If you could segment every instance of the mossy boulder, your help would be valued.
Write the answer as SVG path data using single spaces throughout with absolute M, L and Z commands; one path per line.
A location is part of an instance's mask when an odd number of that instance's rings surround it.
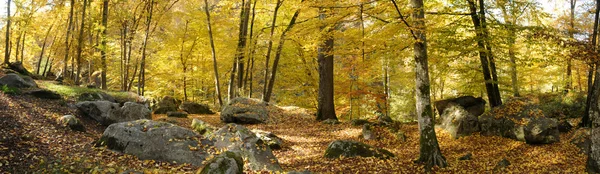
M 274 134 L 274 133 L 266 131 L 255 129 L 253 129 L 252 132 L 260 139 L 267 144 L 270 148 L 274 150 L 278 150 L 282 148 L 283 144 L 283 140 Z
M 155 114 L 165 114 L 168 112 L 178 111 L 178 106 L 180 102 L 180 101 L 170 96 L 165 96 L 152 108 L 155 108 L 154 111 Z
M 72 115 L 64 115 L 58 119 L 58 122 L 61 126 L 68 127 L 72 130 L 78 131 L 85 132 L 85 128 L 82 124 L 79 119 Z
M 267 107 L 267 103 L 261 101 L 257 99 L 243 98 L 234 98 L 225 105 L 222 110 L 220 117 L 221 121 L 225 123 L 250 124 L 255 124 L 266 123 L 269 119 Z
M 459 105 L 454 103 L 449 103 L 445 108 L 443 112 L 440 117 L 441 121 L 440 127 L 450 133 L 453 138 L 457 138 L 463 136 L 468 136 L 480 130 L 479 126 L 478 117 L 467 111 L 466 109 Z
M 165 114 L 169 117 L 185 118 L 189 117 L 188 116 L 188 113 L 184 112 L 176 111 L 170 111 Z
M 37 88 L 37 84 L 35 82 L 31 77 L 27 76 L 23 76 L 16 74 L 8 74 L 0 78 L 0 86 L 2 86 L 6 85 L 7 87 L 18 88 Z
M 131 102 L 126 102 L 121 108 L 118 103 L 114 103 L 107 101 L 85 101 L 83 102 L 79 102 L 75 105 L 82 114 L 91 118 L 106 126 L 116 123 L 123 122 L 132 121 L 140 119 L 151 119 L 151 114 L 149 109 L 143 105 L 137 103 Z
M 116 101 L 116 99 L 112 96 L 104 92 L 86 92 L 80 94 L 77 99 L 79 101 L 109 101 L 115 103 Z
M 209 109 L 208 105 L 191 102 L 183 102 L 179 107 L 179 109 L 186 112 L 190 114 L 214 114 L 214 112 Z
M 192 121 L 191 125 L 192 129 L 196 131 L 198 133 L 206 137 L 211 134 L 213 133 L 213 132 L 216 128 L 209 124 L 199 119 L 195 118 Z
M 200 174 L 241 174 L 243 173 L 243 169 L 244 163 L 242 158 L 240 154 L 238 153 L 233 152 L 229 151 L 225 151 L 214 158 L 208 161 L 208 162 L 200 172 Z
M 374 157 L 382 159 L 387 159 L 395 156 L 394 154 L 384 149 L 372 147 L 372 146 L 360 142 L 341 140 L 337 140 L 330 143 L 326 149 L 324 157 L 329 158 L 352 157 Z
M 25 94 L 33 96 L 37 98 L 43 99 L 47 99 L 54 100 L 62 99 L 61 95 L 58 94 L 52 91 L 44 89 L 36 89 L 32 90 L 25 92 Z

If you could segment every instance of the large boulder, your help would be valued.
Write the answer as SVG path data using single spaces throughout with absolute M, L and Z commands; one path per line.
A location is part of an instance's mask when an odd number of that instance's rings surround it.
M 63 98 L 58 94 L 52 91 L 44 89 L 36 89 L 25 92 L 25 94 L 33 96 L 37 98 L 46 99 L 48 99 L 55 100 Z
M 168 112 L 177 111 L 177 108 L 179 101 L 174 98 L 170 96 L 164 96 L 156 105 L 154 111 L 155 114 L 165 114 Z
M 192 129 L 196 131 L 198 133 L 206 137 L 213 133 L 214 130 L 216 130 L 216 128 L 209 124 L 199 119 L 195 118 L 192 121 L 191 125 Z
M 466 109 L 459 105 L 454 103 L 450 103 L 444 110 L 440 117 L 441 121 L 441 125 L 440 127 L 450 133 L 453 138 L 457 138 L 463 136 L 467 136 L 479 131 L 479 125 L 478 118 L 466 110 Z
M 495 108 L 491 111 L 486 113 L 479 117 L 479 121 L 482 135 L 489 136 L 501 136 L 521 141 L 524 141 L 529 144 L 548 144 L 560 141 L 557 120 L 552 118 L 546 118 L 541 110 L 535 105 L 525 100 L 515 100 Z
M 589 128 L 581 128 L 579 129 L 578 129 L 574 132 L 569 141 L 572 145 L 573 144 L 579 148 L 581 153 L 588 154 L 590 153 L 591 142 L 590 138 L 591 134 L 591 129 Z
M 81 94 L 80 94 L 78 98 L 78 101 L 109 101 L 115 103 L 116 101 L 114 97 L 104 92 L 86 92 Z
M 17 74 L 8 74 L 0 78 L 0 86 L 6 85 L 6 86 L 14 88 L 35 88 L 38 86 L 37 85 L 34 80 L 30 77 L 26 76 L 23 76 L 23 77 Z
M 225 151 L 209 161 L 208 162 L 201 171 L 200 174 L 242 174 L 243 172 L 243 167 L 244 163 L 242 158 L 239 153 L 237 153 L 229 151 Z
M 351 157 L 376 157 L 382 159 L 387 159 L 395 156 L 394 154 L 384 149 L 372 147 L 372 146 L 359 142 L 350 141 L 342 140 L 337 140 L 330 143 L 327 148 L 324 155 L 326 158 L 330 158 Z
M 452 103 L 460 106 L 470 113 L 475 116 L 479 116 L 485 112 L 485 107 L 486 101 L 484 100 L 480 97 L 477 98 L 472 96 L 461 96 L 461 97 L 449 99 L 442 100 L 434 102 L 436 110 L 439 115 L 443 114 L 445 109 Z
M 125 103 L 123 107 L 119 107 L 119 103 L 114 103 L 107 101 L 84 101 L 76 104 L 76 106 L 83 115 L 90 117 L 97 121 L 103 125 L 107 126 L 114 123 L 124 122 L 142 119 L 151 119 L 151 114 L 149 109 L 143 105 L 137 103 L 131 102 Z
M 269 118 L 268 116 L 267 103 L 261 101 L 256 99 L 244 98 L 234 98 L 233 100 L 229 101 L 229 103 L 224 106 L 220 116 L 221 121 L 227 123 L 250 124 L 256 124 L 263 123 L 267 122 Z
M 179 106 L 179 109 L 186 112 L 190 114 L 214 114 L 214 112 L 209 109 L 208 105 L 195 103 L 193 102 L 186 102 L 188 101 L 184 102 Z
M 71 115 L 64 115 L 58 119 L 58 122 L 61 126 L 68 127 L 72 130 L 78 131 L 85 132 L 85 128 L 79 120 L 75 116 Z
M 169 123 L 152 121 L 143 119 L 135 121 L 118 123 L 108 126 L 100 139 L 96 144 L 98 146 L 105 146 L 109 149 L 127 154 L 133 155 L 143 160 L 153 160 L 169 162 L 186 163 L 196 166 L 202 166 L 202 162 L 206 160 L 211 154 L 209 149 L 213 142 L 206 139 L 200 139 L 198 134 L 192 131 Z
M 170 111 L 165 114 L 169 117 L 185 118 L 187 118 L 188 114 L 189 113 L 184 112 L 174 111 Z
M 244 126 L 230 123 L 216 131 L 211 135 L 211 139 L 215 141 L 214 145 L 217 149 L 226 150 L 239 153 L 241 154 L 243 158 L 247 160 L 246 168 L 255 171 L 267 170 L 270 171 L 281 171 L 282 169 L 278 162 L 277 158 L 273 154 L 269 146 Z
M 274 134 L 274 133 L 266 131 L 255 129 L 253 129 L 252 132 L 255 133 L 256 136 L 268 145 L 271 149 L 278 150 L 282 148 L 283 144 L 283 140 Z

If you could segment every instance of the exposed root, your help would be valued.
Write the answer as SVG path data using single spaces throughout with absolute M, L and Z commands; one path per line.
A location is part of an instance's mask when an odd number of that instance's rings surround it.
M 445 158 L 441 153 L 439 150 L 433 150 L 435 151 L 424 155 L 421 155 L 418 159 L 413 162 L 420 164 L 424 164 L 426 172 L 431 172 L 432 167 L 437 166 L 441 168 L 448 166 L 448 165 Z

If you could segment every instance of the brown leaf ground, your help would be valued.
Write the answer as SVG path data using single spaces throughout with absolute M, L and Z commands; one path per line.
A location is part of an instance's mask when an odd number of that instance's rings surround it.
M 138 159 L 130 155 L 119 154 L 103 148 L 94 148 L 93 144 L 102 134 L 104 127 L 91 120 L 78 114 L 75 109 L 67 107 L 69 102 L 37 99 L 25 96 L 7 95 L 0 92 L 0 173 L 113 173 L 129 169 L 153 173 L 194 173 L 199 168 L 183 164 L 175 164 Z M 337 125 L 325 125 L 313 120 L 312 112 L 303 109 L 291 107 L 278 108 L 270 107 L 271 116 L 275 119 L 271 124 L 247 125 L 251 129 L 261 129 L 273 132 L 285 140 L 283 149 L 274 152 L 283 168 L 288 171 L 311 171 L 317 173 L 420 173 L 424 171 L 421 165 L 414 164 L 412 160 L 418 158 L 418 129 L 416 124 L 404 124 L 401 129 L 407 136 L 406 142 L 402 142 L 382 128 L 377 128 L 379 139 L 367 141 L 359 139 L 361 128 L 353 126 L 347 122 Z M 549 145 L 531 145 L 505 138 L 474 135 L 454 140 L 443 130 L 436 130 L 442 151 L 450 166 L 446 168 L 434 169 L 434 173 L 492 173 L 494 167 L 504 157 L 512 164 L 498 173 L 584 173 L 586 156 L 579 153 L 577 147 L 567 142 L 570 133 L 561 135 L 561 142 Z M 338 139 L 355 140 L 392 151 L 398 157 L 388 160 L 382 160 L 371 158 L 349 158 L 330 160 L 322 157 L 327 146 L 330 142 Z M 72 131 L 57 124 L 55 119 L 66 114 L 73 114 L 82 120 L 87 129 L 86 133 Z M 174 118 L 179 126 L 189 127 L 193 118 L 199 118 L 218 127 L 224 125 L 219 119 L 219 115 L 192 115 L 188 118 Z M 473 160 L 459 162 L 458 158 L 469 152 L 473 154 Z M 165 115 L 154 115 L 153 119 L 165 118 Z

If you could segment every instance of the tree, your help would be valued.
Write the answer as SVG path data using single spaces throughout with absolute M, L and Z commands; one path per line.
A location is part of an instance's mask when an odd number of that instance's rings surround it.
M 145 65 L 147 53 L 147 50 L 146 52 L 149 37 L 150 29 L 152 18 L 153 12 L 154 0 L 150 0 L 152 1 L 148 4 L 148 14 L 146 22 L 146 26 L 145 35 L 142 48 L 142 56 L 140 66 L 140 71 L 138 81 L 138 94 L 143 96 L 144 95 L 145 81 Z
M 593 127 L 592 122 L 593 124 L 594 119 L 599 118 L 597 114 L 600 114 L 600 109 L 598 105 L 599 96 L 600 92 L 600 85 L 598 81 L 600 79 L 598 70 L 599 66 L 598 67 L 598 62 L 593 62 L 595 63 L 590 64 L 590 68 L 588 74 L 588 88 L 586 102 L 585 111 L 584 115 L 580 124 L 583 127 Z M 597 39 L 598 39 L 600 11 L 600 1 L 596 0 L 596 8 L 594 16 L 594 22 L 592 36 L 591 45 L 592 43 L 592 48 L 597 54 L 598 44 Z
M 65 50 L 63 63 L 63 67 L 61 75 L 64 78 L 70 77 L 67 74 L 68 61 L 69 55 L 69 51 L 70 47 L 69 43 L 72 27 L 73 29 L 73 18 L 74 12 L 75 0 L 71 0 L 70 3 L 70 12 L 69 12 L 67 28 L 65 40 Z
M 334 67 L 334 54 L 333 56 L 334 39 L 331 35 L 333 29 L 331 26 L 327 26 L 323 21 L 327 19 L 328 15 L 326 13 L 328 12 L 323 8 L 319 8 L 319 18 L 322 22 L 320 29 L 326 31 L 321 37 L 324 41 L 319 43 L 318 52 L 318 59 L 317 57 L 318 65 L 319 77 L 318 98 L 318 102 L 316 119 L 318 120 L 337 119 L 335 112 L 334 99 L 334 75 L 333 71 Z
M 6 28 L 5 45 L 5 53 L 4 64 L 9 64 L 10 56 L 10 28 L 11 24 L 10 5 L 11 0 L 8 0 L 7 3 L 7 23 Z
M 263 90 L 263 101 L 267 101 L 268 89 L 269 69 L 269 64 L 271 56 L 272 49 L 273 43 L 273 38 L 276 24 L 277 14 L 282 4 L 282 0 L 277 0 L 275 7 L 273 16 L 272 21 L 270 28 L 270 34 L 268 44 L 266 57 L 265 64 L 265 71 L 264 80 L 265 82 Z
M 107 39 L 107 30 L 108 16 L 109 10 L 108 12 L 109 4 L 109 0 L 103 0 L 102 24 L 102 29 L 101 46 L 100 51 L 101 49 L 101 61 L 102 67 L 101 82 L 102 80 L 101 88 L 105 90 L 107 89 L 106 79 L 107 67 L 106 61 Z
M 213 39 L 212 29 L 210 16 L 208 3 L 207 0 L 204 0 L 204 5 L 207 22 L 208 32 L 211 49 L 211 53 L 213 60 L 213 67 L 215 78 L 214 76 L 215 82 L 216 92 L 218 99 L 219 103 L 219 107 L 223 105 L 223 103 L 220 91 L 220 85 L 218 71 L 217 59 L 215 51 L 215 47 Z
M 40 54 L 36 68 L 36 74 L 40 74 L 40 69 L 41 63 L 43 59 L 44 52 L 46 48 L 47 40 L 51 30 L 52 30 L 54 24 L 52 24 L 47 31 L 45 36 L 44 39 L 41 52 Z
M 240 14 L 240 20 L 238 37 L 238 41 L 230 77 L 229 87 L 228 94 L 230 100 L 236 97 L 240 90 L 242 85 L 244 64 L 243 61 L 245 54 L 246 40 L 248 29 L 250 5 L 250 1 L 242 0 L 242 6 Z
M 85 24 L 86 13 L 87 3 L 89 1 L 85 0 L 83 2 L 83 6 L 81 20 L 80 28 L 79 33 L 78 41 L 77 54 L 77 72 L 75 76 L 75 84 L 78 85 L 80 84 L 81 68 L 82 54 L 84 43 L 83 43 Z
M 427 171 L 430 171 L 433 166 L 445 167 L 447 164 L 445 157 L 441 153 L 435 132 L 434 125 L 433 111 L 430 99 L 430 90 L 429 73 L 427 51 L 427 44 L 425 28 L 425 18 L 424 13 L 423 0 L 411 0 L 410 3 L 413 10 L 412 18 L 414 19 L 413 24 L 414 29 L 411 29 L 415 38 L 414 47 L 415 71 L 416 75 L 415 82 L 416 108 L 416 112 L 418 116 L 418 120 L 420 135 L 420 154 L 416 162 L 424 164 Z

